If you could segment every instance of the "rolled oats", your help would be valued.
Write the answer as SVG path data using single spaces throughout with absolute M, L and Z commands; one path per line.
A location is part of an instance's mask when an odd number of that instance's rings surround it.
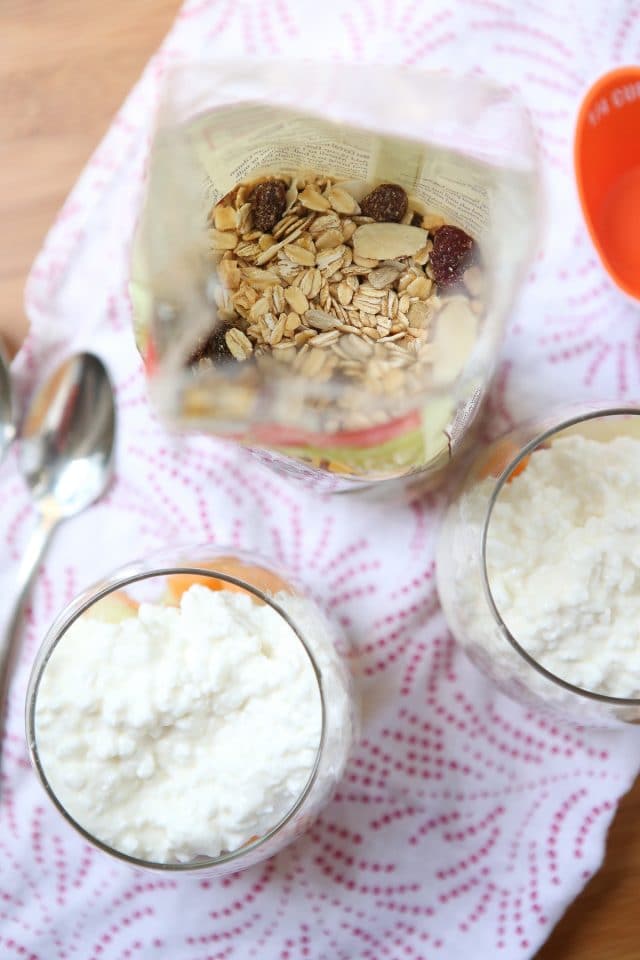
M 337 330 L 329 330 L 329 331 L 317 334 L 308 342 L 313 346 L 325 346 L 337 341 L 340 337 L 340 332 Z
M 325 231 L 318 236 L 316 240 L 316 249 L 319 251 L 335 248 L 342 244 L 343 240 L 342 230 L 336 228 L 332 228 Z
M 275 346 L 281 342 L 285 331 L 287 315 L 283 313 L 279 317 L 272 330 L 268 341 L 271 346 Z
M 338 186 L 333 186 L 327 189 L 325 195 L 333 209 L 338 213 L 348 215 L 359 212 L 358 204 L 352 195 L 344 189 Z
M 214 228 L 209 230 L 209 237 L 211 249 L 215 251 L 232 250 L 237 246 L 238 238 L 236 232 L 224 231 Z
M 303 375 L 311 377 L 317 376 L 325 364 L 326 354 L 324 350 L 318 347 L 313 347 L 305 356 L 299 370 Z
M 369 274 L 368 281 L 369 285 L 375 289 L 380 290 L 387 288 L 396 281 L 399 275 L 400 271 L 397 267 L 393 266 L 384 265 L 374 270 Z
M 284 252 L 287 257 L 295 263 L 304 266 L 313 266 L 316 261 L 316 257 L 314 253 L 303 246 L 297 244 L 291 243 L 284 248 Z
M 266 371 L 274 368 L 271 360 L 321 384 L 334 376 L 348 378 L 354 389 L 341 386 L 332 402 L 318 399 L 318 409 L 326 410 L 325 427 L 332 420 L 362 426 L 384 422 L 392 410 L 400 410 L 425 381 L 425 372 L 444 355 L 442 346 L 434 350 L 434 336 L 441 345 L 455 339 L 452 329 L 446 342 L 438 332 L 443 317 L 447 325 L 463 308 L 444 309 L 452 300 L 440 301 L 432 262 L 433 236 L 438 244 L 436 269 L 442 272 L 441 251 L 447 230 L 437 239 L 444 218 L 429 212 L 424 204 L 393 183 L 367 190 L 355 183 L 348 188 L 323 175 L 281 176 L 240 185 L 211 210 L 208 233 L 214 282 L 210 284 L 210 294 L 226 324 L 217 336 L 229 358 L 254 362 Z M 466 265 L 455 295 L 466 304 L 467 316 L 482 316 L 485 275 L 476 261 Z M 366 394 L 354 387 L 360 384 L 381 399 L 385 409 L 365 410 Z M 196 362 L 217 362 L 218 354 L 207 355 L 207 340 Z M 330 416 L 337 404 L 344 412 L 337 418 Z
M 311 185 L 307 185 L 299 195 L 298 199 L 302 205 L 308 209 L 316 211 L 325 211 L 331 208 L 330 200 L 323 196 Z
M 235 230 L 238 225 L 238 213 L 233 207 L 227 206 L 216 206 L 214 209 L 214 228 L 219 231 Z
M 242 361 L 247 359 L 251 354 L 253 350 L 253 345 L 244 333 L 237 328 L 232 328 L 226 332 L 225 337 L 226 344 L 230 352 L 235 359 Z

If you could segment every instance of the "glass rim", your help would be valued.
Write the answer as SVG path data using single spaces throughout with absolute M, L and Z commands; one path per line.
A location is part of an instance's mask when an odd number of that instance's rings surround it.
M 539 674 L 556 685 L 574 694 L 595 702 L 622 707 L 640 706 L 640 698 L 622 697 L 599 693 L 576 685 L 547 669 L 520 644 L 504 621 L 494 597 L 489 580 L 487 561 L 488 534 L 494 508 L 505 485 L 522 461 L 543 443 L 572 427 L 588 421 L 623 416 L 640 416 L 640 408 L 623 406 L 594 409 L 577 414 L 551 427 L 546 428 L 523 446 L 518 453 L 504 468 L 498 478 L 490 498 L 482 530 L 481 541 L 481 574 L 484 591 L 491 612 L 502 635 L 521 658 Z
M 291 821 L 307 799 L 316 781 L 326 738 L 326 705 L 321 672 L 302 632 L 283 608 L 266 593 L 241 578 L 209 568 L 200 567 L 196 564 L 160 567 L 111 579 L 98 591 L 89 586 L 83 594 L 91 593 L 90 597 L 73 609 L 79 598 L 71 602 L 59 616 L 65 620 L 57 628 L 55 622 L 45 636 L 40 649 L 43 653 L 42 659 L 36 664 L 29 682 L 25 709 L 27 745 L 31 762 L 43 787 L 49 798 L 68 823 L 89 843 L 111 856 L 131 866 L 171 873 L 196 873 L 231 864 L 256 851 L 281 832 Z M 250 593 L 275 610 L 292 630 L 305 651 L 313 671 L 320 699 L 321 717 L 321 729 L 313 766 L 305 784 L 294 802 L 276 824 L 257 839 L 235 850 L 212 857 L 203 856 L 185 863 L 154 861 L 132 856 L 105 843 L 85 828 L 72 816 L 59 799 L 48 779 L 41 763 L 37 744 L 36 717 L 37 695 L 44 672 L 53 652 L 70 627 L 93 605 L 108 595 L 133 583 L 173 574 L 184 574 L 206 576 L 231 583 Z

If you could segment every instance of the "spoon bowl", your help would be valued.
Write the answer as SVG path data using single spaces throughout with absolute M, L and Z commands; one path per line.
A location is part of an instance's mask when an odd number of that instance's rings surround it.
M 110 477 L 112 452 L 115 430 L 115 412 L 112 388 L 102 362 L 92 354 L 84 353 L 72 357 L 65 361 L 38 393 L 28 412 L 22 427 L 18 456 L 21 471 L 34 499 L 43 510 L 60 518 L 71 516 L 87 507 L 102 494 Z

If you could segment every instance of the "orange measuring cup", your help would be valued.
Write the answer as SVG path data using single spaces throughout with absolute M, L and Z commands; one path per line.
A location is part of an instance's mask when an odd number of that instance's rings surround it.
M 593 242 L 604 266 L 615 283 L 629 295 L 640 300 L 640 66 L 625 66 L 614 70 L 599 78 L 585 96 L 578 115 L 574 145 L 574 163 L 579 195 L 585 220 Z

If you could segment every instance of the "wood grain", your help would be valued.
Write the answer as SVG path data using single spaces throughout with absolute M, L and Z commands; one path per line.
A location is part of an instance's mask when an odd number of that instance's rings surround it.
M 3 0 L 0 5 L 2 145 L 0 169 L 0 331 L 15 349 L 27 330 L 22 303 L 24 282 L 31 264 L 56 213 L 112 117 L 168 29 L 179 6 L 179 0 Z M 637 907 L 640 867 L 640 781 L 622 803 L 611 830 L 604 867 L 573 904 L 538 955 L 536 960 L 637 960 L 640 956 L 640 911 Z

